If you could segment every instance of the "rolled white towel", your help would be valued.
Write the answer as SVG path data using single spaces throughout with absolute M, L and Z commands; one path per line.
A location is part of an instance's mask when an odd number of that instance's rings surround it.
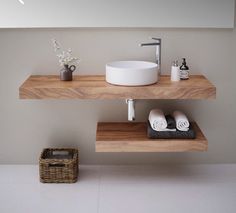
M 164 113 L 163 114 L 162 110 L 158 109 L 154 109 L 150 111 L 149 116 L 149 120 L 150 124 L 153 129 L 153 130 L 158 131 L 165 131 L 165 130 L 167 127 L 167 123 Z
M 174 111 L 173 114 L 173 116 L 175 120 L 176 124 L 176 128 L 181 131 L 188 131 L 189 129 L 189 124 L 190 126 L 188 119 L 186 115 L 180 111 Z

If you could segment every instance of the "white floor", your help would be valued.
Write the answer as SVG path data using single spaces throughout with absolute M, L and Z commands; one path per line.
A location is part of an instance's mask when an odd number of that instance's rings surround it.
M 178 212 L 181 213 L 236 213 L 236 164 L 234 165 L 204 165 L 155 167 L 148 166 L 144 167 L 126 166 L 81 166 L 80 171 L 80 180 L 75 184 L 41 184 L 38 180 L 38 166 L 0 166 L 0 213 L 65 213 L 69 212 L 88 213 L 174 213 Z

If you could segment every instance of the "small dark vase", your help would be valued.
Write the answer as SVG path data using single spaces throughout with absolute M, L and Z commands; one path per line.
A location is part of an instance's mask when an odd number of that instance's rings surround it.
M 74 65 L 68 66 L 70 65 L 64 65 L 64 68 L 61 69 L 60 74 L 60 80 L 63 81 L 72 81 L 73 79 L 73 75 L 72 75 L 76 68 L 76 66 Z

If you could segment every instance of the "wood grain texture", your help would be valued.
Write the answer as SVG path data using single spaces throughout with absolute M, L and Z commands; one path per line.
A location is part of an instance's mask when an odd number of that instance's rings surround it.
M 207 140 L 198 126 L 194 121 L 192 124 L 197 136 L 196 139 L 169 139 L 171 140 L 163 139 L 147 139 L 147 123 L 101 123 L 103 122 L 97 124 L 96 147 L 96 152 L 179 152 L 202 151 L 207 151 L 208 145 Z
M 165 75 L 161 76 L 159 82 L 155 84 L 147 86 L 129 87 L 111 85 L 105 81 L 105 76 L 74 76 L 74 80 L 70 82 L 60 81 L 59 76 L 49 75 L 45 76 L 35 75 L 28 78 L 19 89 L 19 93 L 20 99 L 125 99 L 129 98 L 138 99 L 215 99 L 216 95 L 216 87 L 208 81 L 203 75 L 192 75 L 189 80 L 177 82 L 170 82 L 170 76 Z

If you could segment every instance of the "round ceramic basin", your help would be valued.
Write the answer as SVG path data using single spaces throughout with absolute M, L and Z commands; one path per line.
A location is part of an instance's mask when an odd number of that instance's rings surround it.
M 116 62 L 111 62 L 106 64 L 106 81 L 111 84 L 125 86 L 140 86 L 153 84 L 157 82 L 158 80 L 158 65 L 155 63 L 143 61 L 114 61 Z

